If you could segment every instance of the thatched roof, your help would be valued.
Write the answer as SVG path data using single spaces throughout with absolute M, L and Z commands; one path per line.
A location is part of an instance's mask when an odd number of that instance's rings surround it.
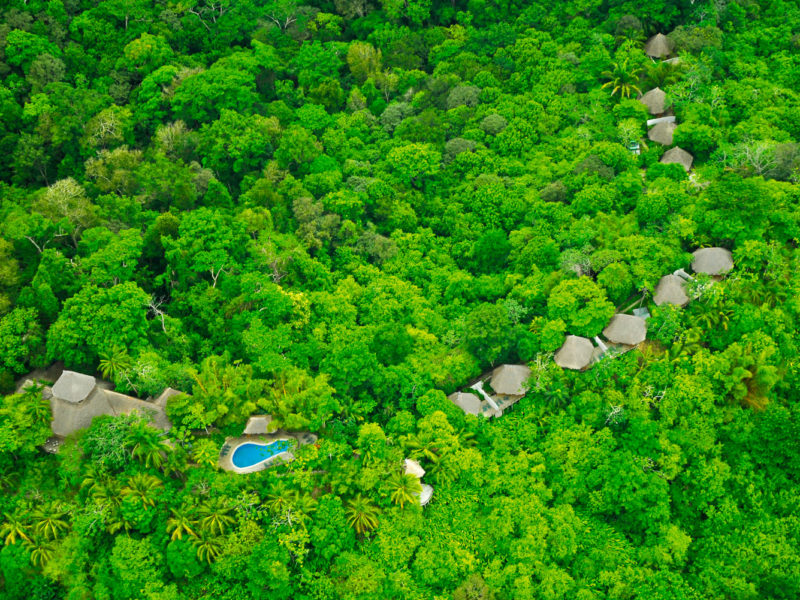
M 422 484 L 422 489 L 418 496 L 419 501 L 421 506 L 424 506 L 431 501 L 434 489 L 431 486 L 426 484 Z
M 692 269 L 697 273 L 705 273 L 711 275 L 719 275 L 730 271 L 734 265 L 731 252 L 727 249 L 716 247 L 711 248 L 704 248 L 696 250 L 693 254 L 694 259 L 692 263 Z
M 674 147 L 667 151 L 661 158 L 660 162 L 665 164 L 674 163 L 680 164 L 684 168 L 687 173 L 690 170 L 693 162 L 693 156 L 684 150 L 678 147 Z
M 689 298 L 685 292 L 685 288 L 686 282 L 681 278 L 673 274 L 669 274 L 660 279 L 654 291 L 654 301 L 656 305 L 671 304 L 679 306 L 684 306 L 689 303 Z
M 275 431 L 276 427 L 271 425 L 272 419 L 272 415 L 256 415 L 249 418 L 242 435 L 255 435 L 271 433 Z
M 95 388 L 97 384 L 94 377 L 72 371 L 63 371 L 61 375 L 52 388 L 52 392 L 55 397 L 70 403 L 78 403 L 84 401 L 91 393 Z
M 648 138 L 652 141 L 664 145 L 669 146 L 673 144 L 673 133 L 677 126 L 673 123 L 665 122 L 661 122 L 652 127 L 648 132 Z
M 638 344 L 645 340 L 647 328 L 645 320 L 640 317 L 626 314 L 616 314 L 612 318 L 608 326 L 603 330 L 603 334 L 610 342 L 633 346 Z
M 152 402 L 161 407 L 166 407 L 167 401 L 172 397 L 184 393 L 178 390 L 168 387 Z
M 662 114 L 666 109 L 666 93 L 658 87 L 650 90 L 640 97 L 639 101 L 646 105 L 650 114 L 655 115 Z
M 528 366 L 504 364 L 494 369 L 490 383 L 492 389 L 499 395 L 517 395 L 521 396 L 525 394 L 527 390 L 526 381 L 530 376 L 531 372 Z
M 418 478 L 422 478 L 426 472 L 421 466 L 418 462 L 412 459 L 405 459 L 404 463 L 405 469 L 405 474 L 410 474 Z
M 78 430 L 88 428 L 91 424 L 93 419 L 98 416 L 115 414 L 105 393 L 101 391 L 92 395 L 86 402 L 75 403 L 53 396 L 50 400 L 52 416 L 51 429 L 55 435 L 66 436 Z
M 671 54 L 673 47 L 673 43 L 665 35 L 658 33 L 649 39 L 646 43 L 644 49 L 647 55 L 654 58 L 662 58 Z
M 481 401 L 479 397 L 471 393 L 465 393 L 458 391 L 448 396 L 448 399 L 465 412 L 469 414 L 478 415 L 481 413 Z
M 167 431 L 172 427 L 164 409 L 150 402 L 108 390 L 103 390 L 102 392 L 111 408 L 111 414 L 116 415 L 129 414 L 136 411 L 148 417 L 154 427 Z
M 578 370 L 585 369 L 592 361 L 593 346 L 590 340 L 584 337 L 569 335 L 562 346 L 556 353 L 554 359 L 556 363 L 563 368 Z
M 64 437 L 78 430 L 88 428 L 94 418 L 103 415 L 120 415 L 138 411 L 149 418 L 153 426 L 167 431 L 172 427 L 165 410 L 166 398 L 160 403 L 150 402 L 98 387 L 94 377 L 65 370 L 52 389 L 44 388 L 43 397 L 49 399 L 52 415 L 51 429 L 55 435 Z

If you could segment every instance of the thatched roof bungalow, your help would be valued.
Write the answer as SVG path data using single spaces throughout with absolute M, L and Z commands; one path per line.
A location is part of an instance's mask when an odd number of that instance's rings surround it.
M 640 97 L 639 101 L 645 105 L 651 115 L 660 115 L 664 113 L 666 109 L 666 92 L 657 87 L 650 90 Z
M 687 173 L 690 171 L 693 163 L 693 156 L 689 153 L 679 147 L 674 147 L 667 151 L 661 158 L 660 162 L 666 164 L 676 163 L 681 165 Z
M 647 324 L 644 318 L 626 314 L 616 314 L 612 318 L 608 325 L 603 331 L 603 335 L 611 342 L 630 346 L 634 346 L 642 342 L 646 339 Z
M 692 253 L 694 258 L 692 265 L 692 269 L 697 273 L 704 273 L 713 276 L 717 276 L 726 273 L 732 269 L 734 265 L 731 252 L 727 249 L 716 247 L 699 249 Z
M 652 58 L 663 58 L 668 56 L 673 52 L 674 45 L 668 37 L 660 33 L 658 33 L 650 38 L 645 44 L 644 50 L 647 55 Z
M 583 370 L 591 364 L 593 357 L 593 353 L 594 347 L 589 339 L 579 336 L 569 335 L 559 350 L 555 354 L 554 359 L 557 364 L 563 368 L 578 370 Z
M 673 274 L 669 274 L 662 277 L 656 286 L 653 297 L 656 305 L 660 306 L 666 304 L 671 304 L 683 307 L 688 304 L 689 298 L 685 291 L 686 281 L 679 277 Z
M 662 122 L 653 126 L 648 132 L 648 139 L 661 145 L 670 146 L 673 144 L 673 134 L 677 126 L 676 123 Z

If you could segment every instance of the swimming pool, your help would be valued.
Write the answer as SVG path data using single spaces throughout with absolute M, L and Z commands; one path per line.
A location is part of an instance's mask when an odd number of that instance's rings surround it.
M 240 445 L 235 449 L 231 458 L 234 466 L 238 468 L 248 468 L 259 464 L 279 454 L 287 451 L 292 448 L 292 441 L 281 439 L 267 444 L 255 443 L 245 443 Z

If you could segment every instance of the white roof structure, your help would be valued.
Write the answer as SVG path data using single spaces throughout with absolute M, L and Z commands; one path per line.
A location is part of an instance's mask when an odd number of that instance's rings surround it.
M 556 353 L 554 357 L 555 362 L 561 367 L 576 370 L 581 370 L 587 367 L 592 361 L 594 347 L 589 339 L 579 336 L 569 335 L 562 346 Z
M 52 391 L 53 396 L 67 402 L 75 404 L 79 403 L 87 398 L 96 387 L 96 381 L 95 377 L 71 371 L 65 370 L 53 386 Z
M 472 414 L 476 416 L 481 414 L 481 401 L 479 397 L 474 394 L 458 391 L 448 396 L 448 399 L 468 414 Z
M 674 274 L 662 276 L 655 288 L 653 297 L 656 305 L 670 304 L 683 307 L 688 304 L 689 298 L 685 291 L 686 281 Z
M 643 342 L 646 338 L 647 327 L 646 322 L 643 318 L 631 315 L 618 313 L 614 315 L 608 325 L 603 331 L 603 335 L 611 342 L 616 343 L 633 346 Z
M 661 123 L 675 123 L 677 118 L 673 115 L 668 116 L 659 117 L 647 120 L 645 124 L 649 127 Z
M 275 427 L 271 426 L 272 416 L 270 415 L 256 415 L 249 418 L 242 435 L 255 435 L 271 433 L 275 431 Z
M 530 377 L 531 373 L 530 369 L 524 365 L 518 365 L 504 364 L 494 369 L 490 382 L 491 387 L 497 395 L 522 396 L 527 392 L 526 380 Z
M 424 506 L 429 503 L 433 495 L 433 487 L 426 484 L 422 484 L 422 489 L 418 496 L 419 501 L 421 506 Z
M 694 258 L 692 265 L 692 269 L 697 273 L 703 273 L 714 276 L 723 274 L 733 269 L 734 265 L 731 252 L 727 249 L 716 247 L 699 249 L 692 253 Z
M 419 479 L 423 477 L 426 472 L 421 466 L 418 462 L 412 459 L 405 459 L 404 463 L 405 467 L 405 473 L 413 475 Z

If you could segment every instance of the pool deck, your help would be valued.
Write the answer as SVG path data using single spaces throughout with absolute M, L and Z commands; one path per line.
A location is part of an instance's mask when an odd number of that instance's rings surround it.
M 221 469 L 240 474 L 245 474 L 260 471 L 278 464 L 291 462 L 295 458 L 291 451 L 287 451 L 277 454 L 262 462 L 249 467 L 236 467 L 232 461 L 232 456 L 237 447 L 246 443 L 267 444 L 279 440 L 296 440 L 299 447 L 317 442 L 317 436 L 308 432 L 286 432 L 280 430 L 270 434 L 245 435 L 227 439 L 221 448 L 218 463 Z

